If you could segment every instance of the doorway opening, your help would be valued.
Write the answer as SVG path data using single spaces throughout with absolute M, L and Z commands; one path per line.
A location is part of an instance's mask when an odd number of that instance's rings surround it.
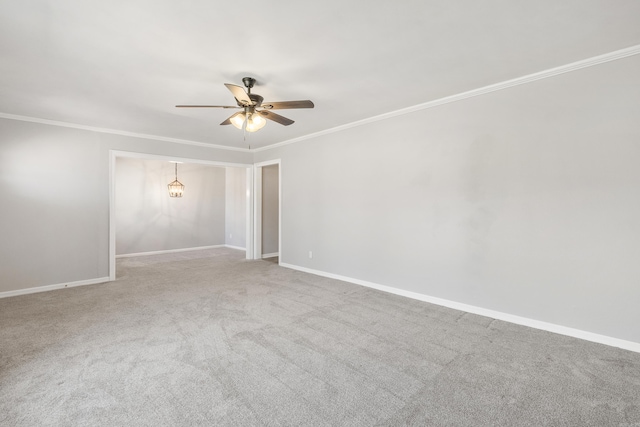
M 147 255 L 224 246 L 245 251 L 246 259 L 251 259 L 253 250 L 252 237 L 252 165 L 184 158 L 110 150 L 109 232 L 109 280 L 116 280 L 116 257 Z M 173 178 L 174 165 L 170 162 L 178 162 L 178 173 L 185 187 L 184 198 L 170 198 L 167 185 Z M 165 169 L 170 170 L 169 181 Z M 206 200 L 207 196 L 216 200 Z
M 268 259 L 279 263 L 282 254 L 281 241 L 281 161 L 279 159 L 255 164 L 254 176 L 254 259 Z

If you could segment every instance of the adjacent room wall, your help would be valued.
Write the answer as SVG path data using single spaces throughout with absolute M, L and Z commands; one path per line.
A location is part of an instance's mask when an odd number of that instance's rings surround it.
M 243 168 L 228 167 L 225 172 L 226 176 L 226 197 L 225 210 L 226 214 L 225 233 L 225 244 L 232 247 L 246 249 L 247 194 L 247 170 Z
M 109 238 L 109 150 L 131 151 L 183 158 L 249 164 L 252 156 L 248 152 L 224 150 L 51 125 L 0 118 L 0 184 L 4 190 L 0 212 L 0 292 L 19 291 L 30 288 L 87 281 L 106 280 L 108 276 Z
M 571 328 L 640 343 L 640 285 L 640 166 L 640 56 L 634 56 L 420 111 L 255 153 L 255 162 L 281 158 L 282 175 L 282 239 L 281 262 Z
M 225 244 L 225 168 L 212 166 L 188 163 L 178 164 L 178 179 L 185 187 L 184 196 L 180 198 L 169 198 L 167 184 L 175 179 L 174 164 L 167 161 L 120 157 L 116 160 L 115 179 L 116 254 L 120 255 L 163 251 L 221 245 Z
M 275 164 L 262 167 L 262 227 L 261 226 L 262 234 L 262 255 L 272 256 L 279 253 L 279 248 L 279 166 Z

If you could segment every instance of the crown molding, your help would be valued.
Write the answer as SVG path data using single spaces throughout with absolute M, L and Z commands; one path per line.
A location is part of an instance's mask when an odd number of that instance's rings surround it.
M 527 75 L 453 95 L 426 102 L 409 107 L 374 116 L 364 119 L 321 131 L 309 134 L 267 146 L 250 150 L 256 152 L 264 151 L 337 132 L 383 120 L 450 103 L 532 82 L 604 63 L 613 61 L 635 55 L 640 54 L 640 44 L 608 53 Z
M 111 134 L 167 142 L 211 148 L 234 151 L 247 152 L 251 152 L 251 149 L 243 148 L 233 147 L 188 140 L 159 136 L 118 130 L 113 129 L 96 127 L 66 122 L 38 118 L 11 114 L 0 112 L 0 118 L 22 121 L 69 128 L 91 131 L 101 133 Z
M 0 118 L 30 122 L 124 136 L 183 144 L 224 150 L 246 152 L 259 152 L 268 150 L 356 127 L 434 107 L 501 90 L 593 66 L 640 54 L 640 45 L 633 46 L 531 74 L 434 100 L 349 123 L 262 147 L 252 149 L 227 146 L 174 138 L 109 129 L 51 120 L 5 113 L 0 112 Z

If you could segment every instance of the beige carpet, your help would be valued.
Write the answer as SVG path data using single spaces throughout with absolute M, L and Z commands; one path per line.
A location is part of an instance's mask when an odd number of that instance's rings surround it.
M 306 426 L 436 425 L 465 426 L 640 426 L 640 354 L 505 323 L 279 267 L 270 261 L 244 261 L 242 253 L 227 248 L 119 260 L 117 282 L 2 299 L 0 305 L 0 426 L 220 425 L 225 426 L 277 425 Z

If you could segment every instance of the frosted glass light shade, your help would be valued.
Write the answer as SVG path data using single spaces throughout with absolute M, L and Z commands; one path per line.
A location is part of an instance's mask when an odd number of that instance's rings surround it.
M 241 113 L 236 115 L 230 119 L 231 124 L 238 129 L 242 129 L 243 124 L 246 118 L 244 113 Z
M 254 132 L 260 129 L 266 125 L 266 121 L 263 117 L 258 114 L 255 113 L 251 115 L 251 116 L 247 121 L 246 130 L 249 132 Z

